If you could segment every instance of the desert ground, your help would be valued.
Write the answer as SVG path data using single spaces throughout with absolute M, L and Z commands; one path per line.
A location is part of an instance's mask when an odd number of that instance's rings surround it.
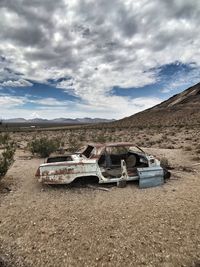
M 18 132 L 11 132 L 10 135 L 17 145 L 15 156 L 15 161 L 0 184 L 0 266 L 25 266 L 29 267 L 44 266 L 162 266 L 166 267 L 179 266 L 191 267 L 200 265 L 200 135 L 199 129 L 183 128 L 168 128 L 159 129 L 68 129 L 44 131 Z M 172 174 L 171 178 L 163 186 L 146 189 L 139 189 L 137 183 L 130 183 L 124 188 L 119 188 L 115 185 L 104 185 L 109 191 L 102 191 L 98 186 L 92 187 L 85 185 L 75 184 L 71 186 L 52 186 L 42 185 L 36 180 L 35 175 L 37 168 L 44 160 L 32 155 L 28 150 L 28 142 L 42 136 L 47 136 L 62 140 L 62 146 L 70 150 L 74 147 L 92 141 L 98 142 L 113 141 L 131 141 L 138 144 L 146 151 L 160 158 L 164 157 L 168 159 Z

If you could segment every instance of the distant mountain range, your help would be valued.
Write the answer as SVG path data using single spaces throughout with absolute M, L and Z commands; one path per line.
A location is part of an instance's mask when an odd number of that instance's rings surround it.
M 29 119 L 28 120 L 23 118 L 11 118 L 13 119 L 2 120 L 3 124 L 10 123 L 18 124 L 16 123 L 25 124 L 43 124 L 47 123 L 47 124 L 51 123 L 51 124 L 55 123 L 56 124 L 88 124 L 101 123 L 105 123 L 114 121 L 114 119 L 110 119 L 94 118 L 78 118 L 74 119 L 66 118 L 58 118 L 50 120 L 46 119 L 39 118 Z
M 180 125 L 185 126 L 200 125 L 200 83 L 199 83 L 173 96 L 167 100 L 153 107 L 128 117 L 118 120 L 112 120 L 97 118 L 78 118 L 74 119 L 66 118 L 59 118 L 51 120 L 44 119 L 38 118 L 27 120 L 23 118 L 19 118 L 4 120 L 2 124 L 20 124 L 35 125 L 39 124 L 43 125 L 48 124 L 55 125 L 86 124 L 92 124 L 99 123 L 103 125 L 108 122 L 107 127 L 150 127 L 154 126 L 158 127 L 163 126 L 176 126 Z
M 176 126 L 180 125 L 184 126 L 191 125 L 200 125 L 200 83 L 199 83 L 187 89 L 180 93 L 173 96 L 167 100 L 153 107 L 133 115 L 111 123 L 112 126 L 125 127 L 140 127 L 163 126 Z

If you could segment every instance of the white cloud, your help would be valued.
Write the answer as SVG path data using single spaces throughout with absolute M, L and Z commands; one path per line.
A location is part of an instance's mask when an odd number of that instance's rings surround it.
M 141 98 L 133 100 L 129 98 L 109 95 L 112 87 L 117 86 L 125 88 L 142 86 L 155 83 L 158 79 L 156 68 L 162 65 L 178 61 L 187 64 L 193 62 L 198 69 L 200 65 L 200 52 L 199 48 L 200 38 L 199 32 L 200 16 L 200 1 L 192 0 L 171 0 L 167 1 L 159 0 L 117 0 L 109 1 L 105 0 L 91 1 L 82 0 L 72 1 L 57 0 L 37 1 L 28 0 L 23 2 L 19 0 L 0 2 L 0 21 L 1 25 L 0 40 L 0 51 L 4 58 L 0 62 L 1 69 L 0 74 L 1 86 L 31 86 L 27 80 L 32 80 L 45 83 L 50 79 L 57 79 L 68 76 L 72 79 L 57 83 L 58 90 L 62 89 L 81 98 L 88 112 L 110 113 L 117 117 L 128 115 L 159 101 L 152 98 L 147 99 Z M 42 105 L 52 106 L 60 104 L 53 99 L 38 101 Z M 84 108 L 81 112 L 85 114 Z
M 161 101 L 159 98 L 138 98 L 134 99 L 124 98 L 117 96 L 112 97 L 108 97 L 99 101 L 98 105 L 97 107 L 95 103 L 90 105 L 86 103 L 73 102 L 57 100 L 53 98 L 48 98 L 32 100 L 28 95 L 24 97 L 12 97 L 8 95 L 1 95 L 0 98 L 1 113 L 1 117 L 4 118 L 23 117 L 27 119 L 33 118 L 33 116 L 38 117 L 46 118 L 48 119 L 62 117 L 69 117 L 73 118 L 82 117 L 87 117 L 89 113 L 92 118 L 99 117 L 99 113 L 102 118 L 119 118 L 124 117 L 142 110 L 153 106 L 157 104 Z M 37 109 L 33 108 L 28 108 L 23 105 L 29 103 L 34 103 L 39 105 Z
M 8 109 L 18 106 L 20 106 L 26 103 L 26 101 L 27 101 L 25 97 L 16 97 L 14 98 L 8 95 L 1 95 L 0 98 L 0 102 L 1 112 L 2 114 L 2 109 L 4 108 Z M 15 115 L 17 114 L 12 113 Z
M 32 114 L 29 110 L 29 117 L 26 119 L 31 119 L 40 118 L 39 114 L 37 112 L 33 111 Z
M 1 83 L 0 82 L 0 87 L 26 87 L 33 86 L 31 85 L 33 84 L 28 81 L 23 79 L 19 79 L 19 80 L 12 81 L 12 80 L 5 81 Z
M 47 106 L 51 106 L 53 107 L 57 106 L 61 106 L 59 107 L 63 106 L 67 107 L 70 103 L 69 101 L 61 101 L 54 98 L 41 98 L 43 99 L 39 99 L 31 100 L 31 99 L 28 101 L 39 105 Z

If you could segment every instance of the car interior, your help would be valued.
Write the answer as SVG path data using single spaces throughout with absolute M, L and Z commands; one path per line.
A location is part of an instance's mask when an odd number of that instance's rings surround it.
M 148 165 L 147 158 L 146 160 L 145 156 L 140 153 L 130 151 L 128 147 L 107 147 L 105 153 L 102 154 L 99 159 L 98 163 L 102 171 L 103 176 L 107 178 L 117 178 L 121 177 L 122 173 L 121 164 L 121 160 L 124 160 L 126 164 L 127 170 L 129 176 L 133 176 L 137 174 L 137 167 L 147 167 Z

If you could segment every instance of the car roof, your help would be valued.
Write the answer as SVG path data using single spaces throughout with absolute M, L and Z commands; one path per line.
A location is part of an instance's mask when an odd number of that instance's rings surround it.
M 112 143 L 89 143 L 88 146 L 101 147 L 113 147 L 128 146 L 137 146 L 133 143 L 129 142 L 114 142 Z

